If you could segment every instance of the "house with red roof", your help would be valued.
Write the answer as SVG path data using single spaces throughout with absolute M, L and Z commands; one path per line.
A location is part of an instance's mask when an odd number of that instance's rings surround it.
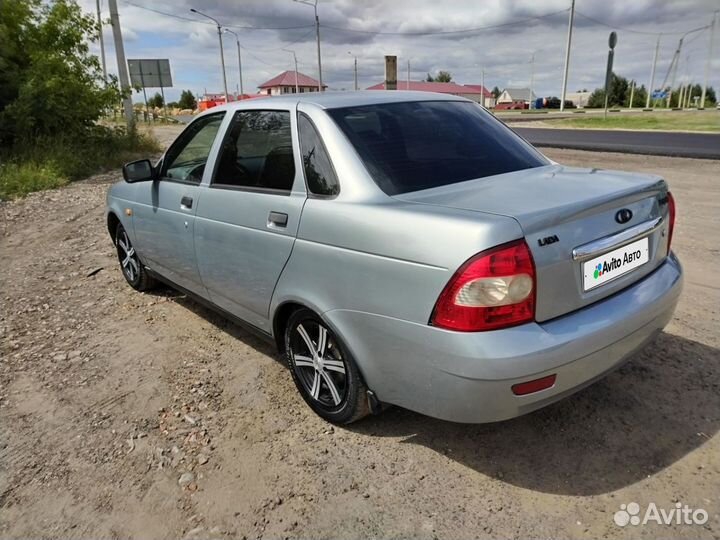
M 261 95 L 276 95 L 294 93 L 300 93 L 317 92 L 319 87 L 319 82 L 313 78 L 299 72 L 287 70 L 258 86 Z M 327 85 L 323 85 L 323 90 L 327 89 Z
M 397 90 L 403 90 L 431 92 L 455 95 L 467 98 L 482 104 L 487 108 L 491 108 L 495 106 L 495 98 L 489 90 L 481 85 L 462 85 L 452 82 L 442 82 L 410 81 L 397 81 Z M 368 90 L 385 90 L 385 83 L 379 83 L 368 88 Z

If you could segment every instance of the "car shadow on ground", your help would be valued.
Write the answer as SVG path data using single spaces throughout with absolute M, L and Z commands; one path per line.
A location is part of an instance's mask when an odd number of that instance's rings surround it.
M 710 440 L 720 428 L 720 349 L 662 332 L 646 349 L 619 370 L 571 397 L 528 415 L 508 421 L 482 425 L 457 424 L 433 419 L 399 408 L 393 408 L 378 416 L 348 427 L 354 431 L 372 436 L 405 437 L 401 443 L 421 445 L 440 453 L 474 470 L 520 487 L 547 493 L 585 496 L 610 492 L 637 482 L 667 467 Z
M 343 428 L 366 436 L 402 438 L 400 443 L 424 446 L 481 473 L 524 488 L 546 493 L 583 496 L 607 493 L 635 483 L 666 468 L 711 439 L 720 430 L 720 349 L 662 332 L 650 345 L 619 370 L 572 396 L 538 411 L 509 421 L 481 425 L 461 424 L 438 420 L 397 407 Z M 274 346 L 186 296 L 171 289 L 160 288 L 154 294 L 168 297 L 257 351 L 282 363 Z

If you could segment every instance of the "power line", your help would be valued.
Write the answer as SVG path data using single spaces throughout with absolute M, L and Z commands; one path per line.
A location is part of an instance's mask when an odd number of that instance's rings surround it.
M 554 16 L 568 11 L 567 8 L 543 15 L 506 23 L 457 30 L 439 31 L 400 32 L 393 32 L 353 29 L 352 28 L 340 27 L 324 24 L 321 25 L 322 28 L 347 32 L 377 35 L 414 36 L 439 35 L 448 35 L 477 32 L 487 30 L 522 24 Z
M 637 30 L 610 24 L 593 17 L 587 15 L 577 10 L 576 13 L 585 19 L 614 30 L 619 30 L 625 32 L 634 33 L 644 35 L 651 35 L 656 36 L 661 35 L 672 35 L 687 34 L 708 28 L 708 25 L 691 30 L 687 32 L 678 31 L 672 32 L 656 32 Z
M 309 36 L 315 31 L 314 26 L 311 30 L 304 34 L 299 38 L 295 40 L 285 44 L 280 47 L 270 48 L 249 48 L 244 45 L 241 45 L 241 48 L 245 50 L 260 52 L 271 52 L 278 51 L 293 45 L 304 40 Z
M 202 24 L 208 24 L 212 25 L 213 23 L 167 12 L 134 3 L 126 0 L 122 0 L 123 4 L 151 12 L 170 17 L 187 22 Z M 314 25 L 286 26 L 288 27 L 263 27 L 251 26 L 229 25 L 222 25 L 225 27 L 234 29 L 251 30 L 288 30 L 308 28 L 312 27 L 314 30 Z

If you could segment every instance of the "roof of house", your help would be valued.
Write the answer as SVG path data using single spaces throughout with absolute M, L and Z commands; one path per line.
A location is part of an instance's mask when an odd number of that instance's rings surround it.
M 452 82 L 447 83 L 443 82 L 409 81 L 398 81 L 397 86 L 397 90 L 404 90 L 430 92 L 458 95 L 479 94 L 483 93 L 482 85 L 462 85 Z M 367 88 L 369 90 L 384 90 L 386 85 L 382 82 Z M 491 93 L 484 89 L 484 96 L 489 96 Z
M 513 101 L 531 101 L 531 92 L 529 88 L 507 88 L 502 92 L 507 92 L 510 97 Z M 534 92 L 532 94 L 534 97 Z
M 267 88 L 281 86 L 294 86 L 296 83 L 296 72 L 294 71 L 287 70 L 258 86 L 258 88 Z M 320 84 L 317 80 L 300 72 L 297 72 L 297 82 L 298 86 L 309 87 L 316 87 Z M 327 85 L 323 85 L 324 88 L 327 88 Z
M 481 85 L 469 84 L 465 84 L 464 87 L 468 88 L 473 89 L 479 93 L 483 93 L 484 97 L 490 97 L 492 96 L 492 92 L 486 88 Z

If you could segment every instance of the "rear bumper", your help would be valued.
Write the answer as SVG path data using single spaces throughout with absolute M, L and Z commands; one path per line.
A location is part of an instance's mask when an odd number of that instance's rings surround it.
M 479 423 L 503 420 L 521 415 L 563 398 L 590 384 L 624 363 L 629 357 L 657 334 L 671 319 L 682 288 L 682 268 L 676 257 L 672 253 L 661 266 L 643 279 L 613 296 L 565 316 L 542 323 L 534 323 L 497 331 L 477 333 L 461 333 L 372 314 L 347 310 L 332 310 L 324 314 L 325 319 L 344 339 L 355 357 L 368 385 L 381 401 L 398 405 L 430 416 L 458 422 Z M 557 377 L 554 387 L 524 396 L 514 396 L 510 386 L 556 373 Z

